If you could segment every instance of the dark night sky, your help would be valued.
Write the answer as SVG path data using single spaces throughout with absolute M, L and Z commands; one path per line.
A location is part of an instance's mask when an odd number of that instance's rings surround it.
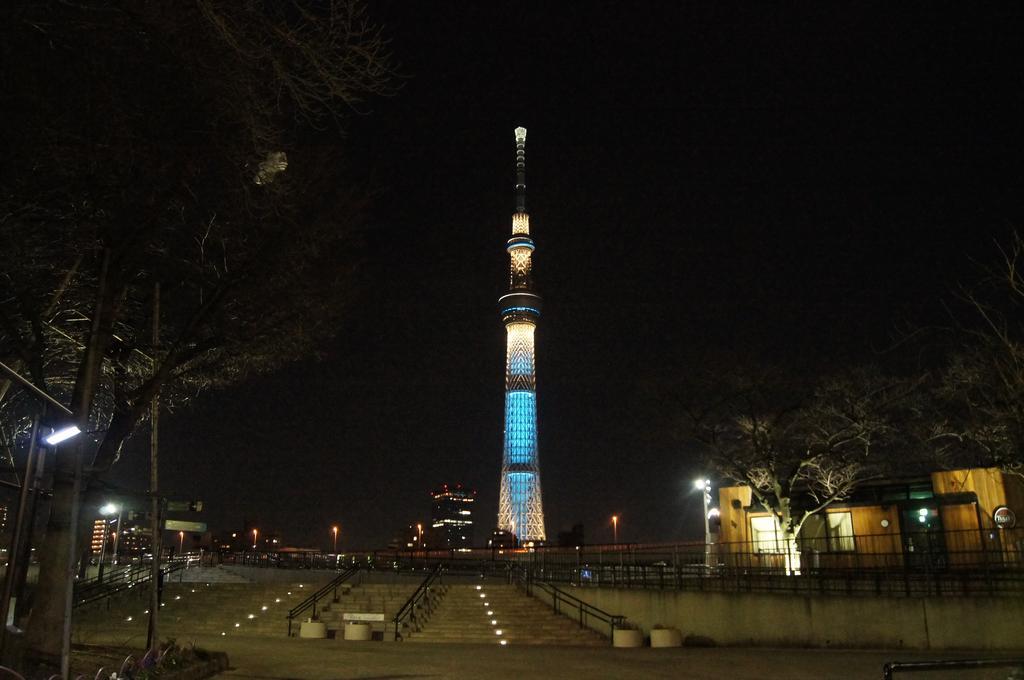
M 350 316 L 326 359 L 200 399 L 163 420 L 164 489 L 205 499 L 210 525 L 232 529 L 246 519 L 297 544 L 328 546 L 330 524 L 340 521 L 345 548 L 381 547 L 399 526 L 428 518 L 430 487 L 458 481 L 479 489 L 477 538 L 482 540 L 494 523 L 502 442 L 504 335 L 495 304 L 507 283 L 507 240 L 513 199 L 514 126 L 527 126 L 528 203 L 536 244 L 535 283 L 547 306 L 537 333 L 540 453 L 548 536 L 582 520 L 590 543 L 610 539 L 609 516 L 618 512 L 622 540 L 676 540 L 698 536 L 699 498 L 689 487 L 700 467 L 666 428 L 671 416 L 645 388 L 681 376 L 692 357 L 724 350 L 815 371 L 873 357 L 901 324 L 934 322 L 957 282 L 970 282 L 998 239 L 1022 223 L 1023 9 L 1014 2 L 942 14 L 928 5 L 894 14 L 892 3 L 819 3 L 781 12 L 773 3 L 716 2 L 414 3 L 392 0 L 371 5 L 374 16 L 385 22 L 408 80 L 400 95 L 351 120 L 347 158 L 380 188 Z M 145 437 L 136 437 L 117 477 L 122 483 L 143 485 Z

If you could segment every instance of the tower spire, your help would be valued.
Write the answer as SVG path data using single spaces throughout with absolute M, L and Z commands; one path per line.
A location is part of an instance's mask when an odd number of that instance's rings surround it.
M 499 498 L 498 528 L 512 532 L 522 542 L 537 542 L 546 540 L 542 504 L 537 439 L 537 423 L 534 333 L 541 311 L 541 298 L 532 291 L 532 256 L 535 246 L 530 234 L 525 198 L 525 151 L 526 129 L 518 126 L 515 130 L 516 148 L 516 211 L 513 215 L 512 236 L 506 244 L 510 259 L 510 291 L 499 299 L 500 312 L 507 331 L 506 362 L 504 452 L 502 462 Z
M 526 213 L 526 190 L 525 145 L 527 132 L 526 128 L 520 126 L 515 129 L 516 149 L 516 213 Z

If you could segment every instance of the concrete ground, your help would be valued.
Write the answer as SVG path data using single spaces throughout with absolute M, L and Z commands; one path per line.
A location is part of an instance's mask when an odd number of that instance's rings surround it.
M 716 648 L 632 649 L 442 644 L 428 644 L 230 637 L 195 639 L 197 646 L 228 653 L 232 669 L 216 677 L 225 680 L 289 680 L 298 679 L 319 680 L 411 678 L 480 678 L 493 679 L 529 677 L 533 680 L 577 678 L 600 679 L 682 678 L 697 680 L 881 680 L 883 663 L 890 661 L 936 660 L 942 658 L 991 658 L 991 653 L 933 654 L 917 652 L 748 648 Z M 960 680 L 1006 680 L 1011 670 L 988 670 L 897 674 L 895 679 Z

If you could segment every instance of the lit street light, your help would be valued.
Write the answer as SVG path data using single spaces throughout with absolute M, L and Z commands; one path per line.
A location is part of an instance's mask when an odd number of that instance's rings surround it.
M 418 540 L 419 546 L 422 547 L 422 524 L 417 522 Z
M 257 548 L 257 543 L 258 529 L 254 528 L 252 531 L 253 535 L 253 549 L 256 550 Z
M 184 531 L 179 531 L 179 557 L 183 552 L 183 547 Z
M 617 539 L 617 532 L 618 516 L 613 514 L 612 518 L 613 530 L 613 543 L 617 544 L 618 540 Z
M 74 424 L 55 430 L 43 440 L 50 446 L 54 446 L 75 436 L 81 433 L 81 430 Z

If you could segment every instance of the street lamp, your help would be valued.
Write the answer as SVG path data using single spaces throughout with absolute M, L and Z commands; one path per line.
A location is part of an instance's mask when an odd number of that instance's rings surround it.
M 116 524 L 118 529 L 113 533 L 114 542 L 112 548 L 112 564 L 116 565 L 118 560 L 117 555 L 118 546 L 117 541 L 120 530 L 121 512 L 123 508 L 113 503 L 107 503 L 99 508 L 100 514 L 105 517 L 112 515 L 117 514 Z M 104 518 L 104 524 L 103 541 L 101 545 L 101 552 L 99 569 L 100 573 L 100 581 L 102 581 L 102 575 L 104 563 L 104 556 L 107 533 L 107 520 Z
M 181 556 L 183 552 L 183 547 L 184 531 L 179 531 L 179 556 Z
M 699 479 L 694 481 L 694 487 L 702 492 L 703 506 L 703 513 L 705 540 L 705 567 L 710 566 L 710 524 L 709 505 L 711 501 L 711 483 L 709 479 Z
M 7 620 L 9 616 L 14 583 L 20 567 L 20 555 L 23 542 L 30 540 L 22 536 L 27 532 L 31 532 L 30 527 L 26 528 L 28 512 L 28 500 L 30 488 L 35 486 L 37 455 L 40 433 L 39 416 L 34 416 L 32 425 L 25 470 L 20 489 L 17 513 L 8 551 L 6 573 L 0 604 L 0 653 L 4 652 L 6 641 Z M 30 383 L 25 382 L 28 386 L 62 409 L 68 416 L 72 413 L 64 407 Z M 4 365 L 0 364 L 7 374 L 21 382 L 25 380 Z M 79 432 L 76 426 L 73 431 L 57 441 L 65 441 Z M 77 522 L 77 497 L 73 509 L 73 517 Z M 73 561 L 69 561 L 69 573 L 73 574 Z M 50 444 L 49 440 L 53 435 L 43 440 Z M 62 646 L 69 649 L 68 642 Z M 68 628 L 65 624 L 65 634 Z
M 418 541 L 419 546 L 422 547 L 422 525 L 421 523 L 417 523 Z
M 339 527 L 337 526 L 332 526 L 333 542 L 333 553 L 337 555 L 337 543 Z
M 613 543 L 617 545 L 617 530 L 618 516 L 613 514 L 612 518 L 613 530 Z
M 252 531 L 253 535 L 253 550 L 257 550 L 257 545 L 258 529 L 254 528 Z

